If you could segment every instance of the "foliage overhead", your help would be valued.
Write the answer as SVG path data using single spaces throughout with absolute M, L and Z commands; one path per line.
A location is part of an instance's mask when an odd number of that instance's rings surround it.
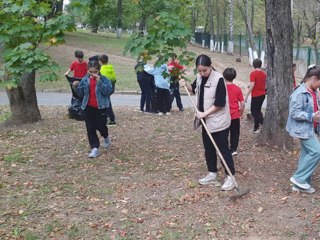
M 3 58 L 6 75 L 4 79 L 7 81 L 7 87 L 15 87 L 19 85 L 22 74 L 27 72 L 38 71 L 42 73 L 40 80 L 56 80 L 58 77 L 56 73 L 58 65 L 53 62 L 50 57 L 39 48 L 40 43 L 49 46 L 54 46 L 64 42 L 63 35 L 63 31 L 70 31 L 74 29 L 69 17 L 61 15 L 51 18 L 47 18 L 52 11 L 51 4 L 43 1 L 29 0 L 4 0 L 0 2 L 0 42 L 3 46 Z
M 178 16 L 165 12 L 161 12 L 154 20 L 149 26 L 147 35 L 143 35 L 139 33 L 133 36 L 128 42 L 125 48 L 125 53 L 129 52 L 132 55 L 137 57 L 145 62 L 152 59 L 153 56 L 159 58 L 155 65 L 160 65 L 168 61 L 173 55 L 177 53 L 179 62 L 183 65 L 190 65 L 194 60 L 195 53 L 190 52 L 186 51 L 187 43 L 191 36 L 191 31 L 186 28 L 184 24 L 180 20 Z

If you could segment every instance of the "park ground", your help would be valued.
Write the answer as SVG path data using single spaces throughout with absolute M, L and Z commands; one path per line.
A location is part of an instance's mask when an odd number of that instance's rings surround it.
M 87 156 L 89 149 L 84 122 L 75 121 L 67 118 L 67 107 L 56 107 L 40 106 L 43 120 L 37 123 L 18 126 L 0 126 L 0 133 L 0 239 L 151 239 L 302 239 L 320 239 L 320 185 L 319 168 L 314 175 L 313 183 L 317 192 L 311 195 L 292 192 L 289 179 L 295 169 L 299 151 L 298 143 L 294 151 L 285 151 L 270 147 L 256 146 L 254 142 L 256 135 L 250 132 L 253 123 L 243 117 L 241 124 L 241 136 L 238 156 L 234 157 L 236 168 L 236 177 L 241 189 L 250 188 L 251 193 L 233 202 L 228 199 L 237 191 L 221 192 L 219 186 L 199 186 L 197 180 L 206 174 L 206 169 L 200 131 L 192 131 L 193 110 L 189 109 L 179 113 L 175 107 L 172 116 L 159 116 L 141 113 L 135 108 L 122 106 L 115 108 L 118 125 L 109 129 L 112 145 L 108 150 L 102 149 L 100 157 L 91 160 Z M 239 76 L 245 76 L 250 69 L 244 62 L 235 64 L 235 57 L 210 53 L 219 71 L 225 66 L 237 66 Z M 119 63 L 132 67 L 135 61 L 116 53 L 111 53 L 120 58 Z M 8 117 L 9 108 L 3 105 L 0 109 L 0 120 Z M 69 46 L 67 41 L 65 51 L 71 54 L 78 47 L 74 42 Z M 218 178 L 222 182 L 225 176 L 221 165 Z M 98 48 L 93 51 L 88 47 L 86 51 L 95 54 L 103 50 Z M 200 52 L 207 52 L 202 48 L 190 47 Z M 56 58 L 63 54 L 56 50 Z M 52 88 L 61 88 L 58 82 Z M 131 75 L 124 72 L 122 76 Z M 41 82 L 37 87 L 42 88 Z

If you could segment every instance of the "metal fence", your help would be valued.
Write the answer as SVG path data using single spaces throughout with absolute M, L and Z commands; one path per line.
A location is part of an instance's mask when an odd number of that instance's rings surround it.
M 320 55 L 318 50 L 310 46 L 302 46 L 298 48 L 293 46 L 293 60 L 297 65 L 297 71 L 298 75 L 302 75 L 306 72 L 307 68 L 310 64 L 320 64 Z M 246 35 L 239 34 L 233 36 L 233 45 L 234 43 L 233 52 L 234 54 L 240 56 L 248 56 L 248 41 Z M 220 52 L 226 52 L 228 47 L 228 34 L 215 34 L 213 37 L 214 47 L 215 45 L 215 51 Z M 207 48 L 210 48 L 210 34 L 205 32 L 196 32 L 194 36 L 195 43 Z M 266 49 L 265 38 L 261 35 L 259 35 L 254 37 L 255 44 L 257 49 L 258 56 L 261 56 L 261 52 Z

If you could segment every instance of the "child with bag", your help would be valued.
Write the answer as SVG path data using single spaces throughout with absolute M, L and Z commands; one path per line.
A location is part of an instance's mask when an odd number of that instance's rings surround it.
M 100 74 L 100 64 L 96 61 L 89 61 L 88 66 L 88 74 L 80 81 L 74 81 L 73 86 L 78 95 L 83 98 L 81 107 L 84 111 L 85 117 L 85 121 L 87 132 L 89 142 L 91 149 L 89 156 L 90 158 L 94 158 L 98 156 L 100 152 L 99 150 L 100 142 L 97 133 L 98 130 L 104 139 L 104 144 L 105 148 L 109 148 L 110 144 L 111 144 L 106 124 L 106 120 L 107 109 L 110 105 L 110 101 L 109 98 L 112 91 L 112 85 L 110 81 L 104 76 Z

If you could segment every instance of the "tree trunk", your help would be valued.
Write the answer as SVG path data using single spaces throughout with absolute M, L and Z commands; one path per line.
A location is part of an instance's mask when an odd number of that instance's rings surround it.
M 100 26 L 95 25 L 93 26 L 92 27 L 92 31 L 90 32 L 94 33 L 97 33 L 98 31 L 98 27 Z
M 194 3 L 191 5 L 193 6 L 192 9 L 192 13 L 191 24 L 191 28 L 193 33 L 195 32 L 197 23 L 198 15 L 198 9 L 196 8 L 196 4 Z
M 233 54 L 234 45 L 233 42 L 233 21 L 234 5 L 234 0 L 230 0 L 229 5 L 229 36 L 228 49 L 227 53 L 229 54 Z
M 19 123 L 32 123 L 41 120 L 41 115 L 37 104 L 37 100 L 35 86 L 35 71 L 29 73 L 25 73 L 21 78 L 21 85 L 16 88 L 8 88 L 6 89 L 9 100 L 12 117 L 12 121 Z
M 254 52 L 256 49 L 256 48 L 254 40 L 252 24 L 249 14 L 248 8 L 249 8 L 248 4 L 248 0 L 244 0 L 244 15 L 246 28 L 247 32 L 247 35 L 249 46 Z
M 250 22 L 251 26 L 251 29 L 254 29 L 254 22 L 255 12 L 254 7 L 255 9 L 255 3 L 254 5 L 255 1 L 256 0 L 251 0 L 251 18 Z
M 297 32 L 296 37 L 296 55 L 295 60 L 299 60 L 300 51 L 301 41 L 302 29 L 302 25 L 299 17 L 297 21 L 296 32 Z
M 210 50 L 213 51 L 214 39 L 214 28 L 213 11 L 213 4 L 212 0 L 207 0 L 208 10 L 209 21 L 210 33 Z
M 122 0 L 118 0 L 117 9 L 118 14 L 117 15 L 117 38 L 121 38 L 122 28 Z
M 217 33 L 218 49 L 216 50 L 221 51 L 221 24 L 220 13 L 221 9 L 220 8 L 216 8 L 216 15 L 217 29 Z M 216 1 L 215 5 L 218 6 L 219 6 L 219 0 L 216 0 Z
M 266 22 L 267 44 L 267 74 L 268 78 L 267 82 L 268 98 L 266 113 L 262 130 L 257 139 L 257 144 L 265 144 L 285 149 L 291 149 L 293 145 L 292 138 L 287 133 L 285 129 L 288 115 L 289 97 L 293 89 L 292 66 L 293 25 L 291 15 L 290 0 L 284 0 L 280 1 L 276 0 L 266 0 Z

